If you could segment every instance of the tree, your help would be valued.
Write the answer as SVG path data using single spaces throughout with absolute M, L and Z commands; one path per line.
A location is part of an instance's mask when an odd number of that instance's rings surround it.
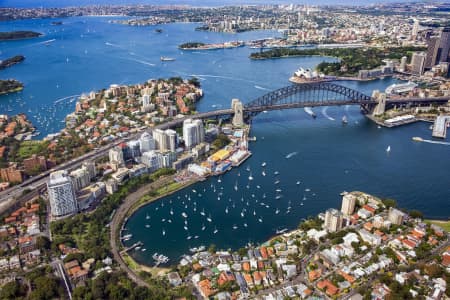
M 26 287 L 22 285 L 18 282 L 17 281 L 13 281 L 4 285 L 0 290 L 0 299 L 17 299 L 21 297 L 26 295 Z
M 36 247 L 42 251 L 49 250 L 51 247 L 51 243 L 48 237 L 44 236 L 38 236 L 36 239 Z
M 396 200 L 388 198 L 382 200 L 383 204 L 388 208 L 393 207 L 395 208 L 397 205 L 397 204 Z
M 413 218 L 418 218 L 422 219 L 423 217 L 423 213 L 421 211 L 417 210 L 411 210 L 407 213 Z

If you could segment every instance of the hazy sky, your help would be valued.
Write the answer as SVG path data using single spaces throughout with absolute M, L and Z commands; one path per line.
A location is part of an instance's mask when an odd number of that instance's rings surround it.
M 364 5 L 376 3 L 399 2 L 412 2 L 409 0 L 297 0 L 293 1 L 285 0 L 0 0 L 0 7 L 53 7 L 76 6 L 107 4 L 153 4 L 157 5 L 172 4 L 186 4 L 194 6 L 217 6 L 237 4 L 270 4 L 283 3 L 306 4 L 324 5 L 328 4 L 345 5 Z

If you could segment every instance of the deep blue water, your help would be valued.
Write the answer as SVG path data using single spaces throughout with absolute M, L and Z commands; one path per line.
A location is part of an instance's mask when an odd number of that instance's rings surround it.
M 132 254 L 139 261 L 150 264 L 153 252 L 163 253 L 175 259 L 190 247 L 214 243 L 221 248 L 239 247 L 250 241 L 259 242 L 274 234 L 277 228 L 294 228 L 303 218 L 340 205 L 339 193 L 345 190 L 362 190 L 384 197 L 394 197 L 402 207 L 420 209 L 429 217 L 447 218 L 450 211 L 449 146 L 411 142 L 412 136 L 431 137 L 429 124 L 421 123 L 393 129 L 378 128 L 362 116 L 357 107 L 332 107 L 314 110 L 318 116 L 314 121 L 302 110 L 289 110 L 262 114 L 253 121 L 252 133 L 258 140 L 250 146 L 254 155 L 238 169 L 225 174 L 219 184 L 216 178 L 205 181 L 141 209 L 125 225 L 134 236 L 129 242 L 143 241 L 147 251 Z M 233 97 L 247 102 L 269 91 L 289 84 L 287 80 L 298 67 L 313 67 L 323 59 L 312 57 L 259 61 L 248 60 L 251 49 L 245 48 L 200 52 L 181 52 L 176 46 L 185 41 L 200 41 L 213 42 L 239 39 L 244 40 L 275 36 L 276 32 L 262 31 L 238 34 L 194 32 L 195 24 L 171 24 L 161 26 L 163 34 L 156 34 L 153 27 L 132 27 L 110 24 L 107 17 L 63 18 L 64 26 L 50 26 L 51 20 L 30 20 L 0 23 L 0 31 L 15 30 L 37 30 L 46 35 L 36 39 L 0 43 L 0 59 L 18 54 L 26 55 L 26 61 L 0 72 L 2 78 L 16 78 L 25 83 L 24 92 L 0 97 L 0 113 L 27 112 L 43 134 L 54 132 L 63 127 L 62 118 L 74 109 L 73 95 L 104 88 L 113 83 L 128 84 L 142 82 L 150 78 L 197 75 L 200 79 L 206 96 L 198 102 L 198 110 L 203 111 L 229 106 Z M 340 82 L 370 95 L 373 89 L 383 89 L 394 82 L 391 78 L 366 83 Z M 159 59 L 163 55 L 177 58 L 173 63 L 161 63 Z M 350 123 L 343 127 L 340 121 L 345 113 Z M 267 161 L 266 176 L 262 176 L 262 161 Z M 187 214 L 188 231 L 184 229 L 183 211 Z M 282 198 L 276 199 L 276 189 L 281 189 Z M 249 182 L 248 165 L 255 180 Z M 47 46 L 41 42 L 56 39 Z M 392 150 L 388 155 L 385 150 L 389 144 Z M 298 152 L 287 160 L 286 154 Z M 212 223 L 205 220 L 211 214 Z M 276 179 L 274 171 L 280 172 Z M 205 216 L 199 214 L 204 208 Z M 216 227 L 219 233 L 212 234 Z M 194 213 L 194 200 L 197 209 Z

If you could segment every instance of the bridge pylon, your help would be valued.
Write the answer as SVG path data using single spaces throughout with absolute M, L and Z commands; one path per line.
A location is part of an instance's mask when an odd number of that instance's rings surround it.
M 373 110 L 372 115 L 373 116 L 378 116 L 384 114 L 386 106 L 386 94 L 384 93 L 382 93 L 378 90 L 374 90 L 372 94 L 372 98 L 376 100 L 378 102 Z
M 232 122 L 233 126 L 240 127 L 244 125 L 244 117 L 243 113 L 244 107 L 242 102 L 238 99 L 232 99 L 231 106 L 232 109 L 234 114 Z

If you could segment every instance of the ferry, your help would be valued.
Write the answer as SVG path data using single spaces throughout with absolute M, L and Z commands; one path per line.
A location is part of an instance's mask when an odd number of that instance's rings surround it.
M 412 139 L 413 141 L 422 142 L 424 141 L 423 138 L 419 137 L 413 137 Z
M 175 58 L 168 57 L 162 56 L 161 55 L 160 59 L 162 62 L 166 62 L 175 61 Z
M 287 231 L 289 229 L 286 228 L 284 228 L 280 230 L 276 230 L 276 234 L 281 234 Z

